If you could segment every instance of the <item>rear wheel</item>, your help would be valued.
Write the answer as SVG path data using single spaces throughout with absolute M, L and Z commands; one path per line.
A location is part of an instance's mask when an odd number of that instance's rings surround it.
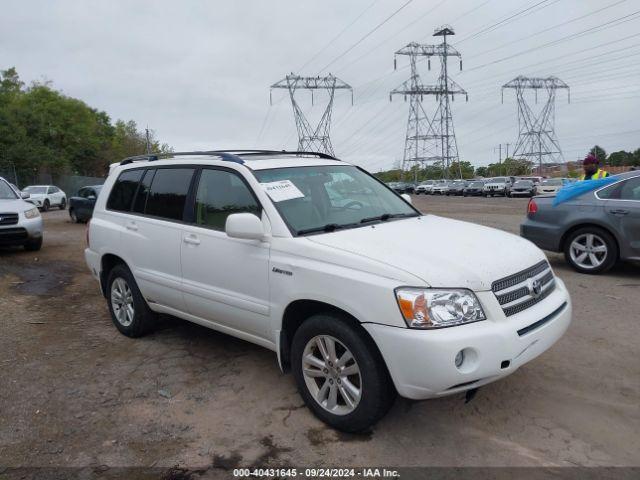
M 597 227 L 585 227 L 577 230 L 568 237 L 565 243 L 564 253 L 566 261 L 578 272 L 589 274 L 595 274 L 605 272 L 614 266 L 618 257 L 618 248 L 615 239 L 606 231 Z
M 139 337 L 150 331 L 153 327 L 157 318 L 156 314 L 150 310 L 137 285 L 130 270 L 125 266 L 121 264 L 115 266 L 109 274 L 107 284 L 108 305 L 114 325 L 123 334 L 130 337 Z
M 316 416 L 331 426 L 343 431 L 354 432 L 366 430 L 384 416 L 393 403 L 396 393 L 383 361 L 371 339 L 348 319 L 332 314 L 318 314 L 307 319 L 295 333 L 292 344 L 292 370 L 300 393 L 307 405 Z
M 71 208 L 70 207 L 69 212 L 70 218 L 73 223 L 80 223 L 80 221 L 76 213 L 75 209 Z
M 60 210 L 65 210 L 67 202 L 66 203 L 66 198 L 63 198 L 60 205 L 59 206 Z

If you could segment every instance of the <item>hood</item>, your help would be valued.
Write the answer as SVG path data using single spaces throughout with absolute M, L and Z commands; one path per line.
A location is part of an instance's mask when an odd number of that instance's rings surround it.
M 17 199 L 13 200 L 0 200 L 0 213 L 21 213 L 28 210 L 34 208 L 34 205 L 25 201 L 21 199 Z
M 492 282 L 523 270 L 544 259 L 544 253 L 530 242 L 513 234 L 471 223 L 448 219 L 432 215 L 393 221 L 376 225 L 307 237 L 311 241 L 375 260 L 400 269 L 420 278 L 430 287 L 468 288 L 477 291 L 490 290 Z

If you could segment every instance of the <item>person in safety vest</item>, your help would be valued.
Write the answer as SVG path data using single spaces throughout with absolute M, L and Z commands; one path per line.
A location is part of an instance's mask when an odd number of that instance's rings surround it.
M 598 159 L 594 155 L 590 154 L 583 160 L 583 165 L 584 173 L 579 180 L 592 180 L 605 178 L 609 176 L 608 172 L 600 168 Z

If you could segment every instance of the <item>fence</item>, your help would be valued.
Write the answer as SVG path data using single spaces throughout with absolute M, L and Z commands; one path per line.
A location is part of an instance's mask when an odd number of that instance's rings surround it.
M 17 175 L 15 170 L 12 164 L 0 164 L 0 176 L 22 189 L 29 185 L 55 185 L 65 192 L 68 196 L 72 196 L 76 195 L 79 189 L 85 186 L 97 185 L 101 185 L 105 182 L 105 177 L 94 177 L 74 175 L 60 174 L 34 173 L 36 174 L 26 176 Z

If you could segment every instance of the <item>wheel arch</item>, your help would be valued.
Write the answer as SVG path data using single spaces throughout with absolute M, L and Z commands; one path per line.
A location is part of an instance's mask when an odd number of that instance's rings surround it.
M 285 309 L 282 318 L 279 342 L 278 355 L 281 367 L 284 372 L 290 369 L 291 344 L 296 331 L 307 319 L 314 315 L 322 313 L 327 313 L 334 314 L 342 320 L 355 327 L 361 334 L 383 361 L 386 368 L 386 363 L 383 358 L 378 346 L 370 335 L 361 325 L 362 322 L 353 315 L 345 310 L 329 303 L 321 301 L 309 299 L 298 299 L 289 303 Z
M 107 280 L 112 269 L 117 265 L 124 265 L 128 268 L 126 261 L 117 255 L 108 253 L 101 256 L 100 283 L 102 292 L 106 299 L 107 294 L 106 289 Z

